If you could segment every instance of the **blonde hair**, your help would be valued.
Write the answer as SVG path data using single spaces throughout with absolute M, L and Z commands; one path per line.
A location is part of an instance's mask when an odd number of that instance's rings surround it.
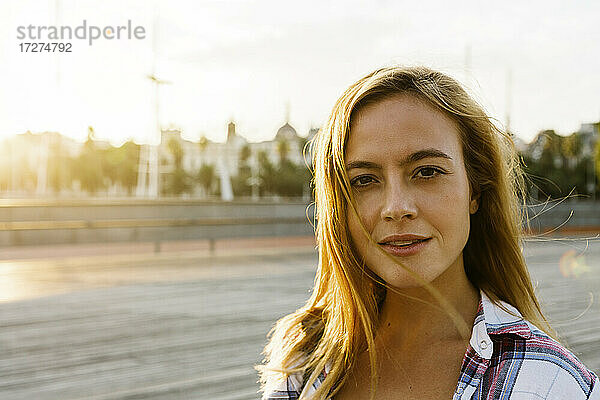
M 355 212 L 344 161 L 344 151 L 350 130 L 352 116 L 362 107 L 396 95 L 412 95 L 438 109 L 455 121 L 459 129 L 466 171 L 472 192 L 479 195 L 479 209 L 471 218 L 470 236 L 463 252 L 465 272 L 473 285 L 481 290 L 497 305 L 502 301 L 511 304 L 529 321 L 550 335 L 556 336 L 542 313 L 536 297 L 520 246 L 523 238 L 523 222 L 527 220 L 519 199 L 525 199 L 523 176 L 511 136 L 499 128 L 476 101 L 472 99 L 457 81 L 444 74 L 425 67 L 386 67 L 368 74 L 349 87 L 337 101 L 326 124 L 319 132 L 312 143 L 319 261 L 313 292 L 306 304 L 295 312 L 280 319 L 270 333 L 270 341 L 265 348 L 265 365 L 258 367 L 264 390 L 269 390 L 268 384 L 294 373 L 302 373 L 305 389 L 315 382 L 327 363 L 331 370 L 313 398 L 324 399 L 334 395 L 344 382 L 346 372 L 361 351 L 368 348 L 371 367 L 371 396 L 374 397 L 377 376 L 374 346 L 374 336 L 377 329 L 379 306 L 388 288 L 368 271 L 353 250 L 347 224 L 348 211 Z

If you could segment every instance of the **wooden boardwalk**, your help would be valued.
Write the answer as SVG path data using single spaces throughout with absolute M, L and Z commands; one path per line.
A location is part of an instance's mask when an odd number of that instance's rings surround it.
M 176 253 L 121 255 L 62 260 L 0 262 L 0 390 L 0 399 L 258 399 L 255 366 L 259 361 L 266 334 L 276 319 L 300 306 L 307 297 L 312 283 L 316 258 L 310 247 L 285 247 L 226 257 L 208 257 L 204 254 Z M 578 252 L 586 247 L 585 242 L 528 243 L 526 250 L 531 271 L 548 314 L 573 351 L 593 370 L 600 370 L 600 242 L 591 243 L 580 258 L 569 257 L 571 249 Z M 562 274 L 559 266 L 561 256 L 565 262 Z

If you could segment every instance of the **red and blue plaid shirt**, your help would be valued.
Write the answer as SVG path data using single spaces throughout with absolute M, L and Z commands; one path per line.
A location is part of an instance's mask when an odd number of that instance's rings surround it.
M 523 319 L 518 311 L 506 303 L 502 304 L 515 315 L 511 315 L 493 303 L 482 291 L 481 297 L 469 344 L 463 359 L 460 376 L 452 400 L 499 400 L 503 399 L 536 400 L 600 400 L 600 387 L 597 376 L 589 370 L 568 350 L 535 326 Z M 283 399 L 293 400 L 298 398 L 304 387 L 301 375 L 291 375 L 273 385 L 268 385 L 263 398 L 268 400 Z M 317 381 L 307 389 L 307 395 L 312 394 L 327 377 L 328 367 Z

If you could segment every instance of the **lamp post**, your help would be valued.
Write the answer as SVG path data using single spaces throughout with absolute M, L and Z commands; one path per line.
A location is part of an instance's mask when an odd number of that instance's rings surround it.
M 596 199 L 596 172 L 595 168 L 594 157 L 591 157 L 590 160 L 591 167 L 589 172 L 586 174 L 588 179 L 587 184 L 587 189 L 590 194 L 591 192 L 591 198 L 594 202 Z
M 158 131 L 158 143 L 152 143 L 151 139 L 148 144 L 140 146 L 140 153 L 138 169 L 138 177 L 136 191 L 136 196 L 143 197 L 158 198 L 160 191 L 159 159 L 158 148 L 161 142 L 162 137 L 162 133 L 160 125 L 159 100 L 159 86 L 165 84 L 171 84 L 171 82 L 159 79 L 156 75 L 156 61 L 158 37 L 158 19 L 155 17 L 154 24 L 153 47 L 153 59 L 152 74 L 147 76 L 155 86 L 155 108 L 156 128 Z
M 252 190 L 252 197 L 253 201 L 258 201 L 260 196 L 259 192 L 260 184 L 260 175 L 259 170 L 260 168 L 257 151 L 253 151 L 251 159 L 252 159 L 251 168 L 251 176 L 246 183 L 251 186 Z

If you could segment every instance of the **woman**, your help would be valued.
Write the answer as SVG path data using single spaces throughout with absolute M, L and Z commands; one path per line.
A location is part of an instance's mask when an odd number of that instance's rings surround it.
M 519 195 L 523 193 L 522 177 L 510 136 L 497 129 L 483 110 L 453 78 L 423 67 L 389 67 L 372 72 L 348 88 L 335 105 L 327 125 L 319 132 L 314 143 L 314 160 L 319 265 L 313 293 L 305 306 L 278 321 L 265 348 L 266 364 L 259 368 L 265 399 L 509 399 L 600 399 L 599 379 L 557 341 L 541 311 L 520 248 L 522 237 Z

